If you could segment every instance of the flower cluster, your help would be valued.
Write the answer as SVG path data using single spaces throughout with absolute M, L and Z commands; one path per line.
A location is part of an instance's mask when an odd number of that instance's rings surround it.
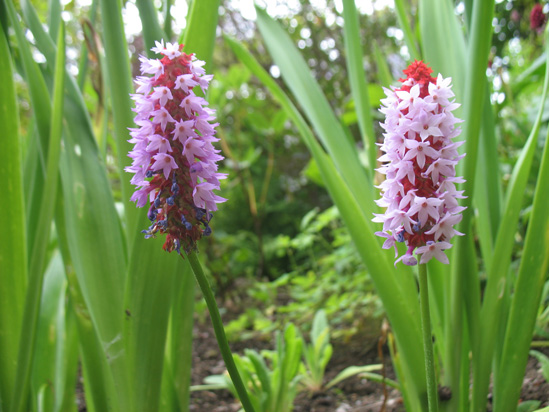
M 382 100 L 381 112 L 387 117 L 381 125 L 385 132 L 381 149 L 384 153 L 378 160 L 384 164 L 377 170 L 387 177 L 381 184 L 382 198 L 376 202 L 380 207 L 387 208 L 385 214 L 375 214 L 373 221 L 383 223 L 383 230 L 375 234 L 385 238 L 384 249 L 395 247 L 395 259 L 398 255 L 396 242 L 404 242 L 407 247 L 406 253 L 396 260 L 395 264 L 400 261 L 407 265 L 414 265 L 418 262 L 413 255 L 414 251 L 421 256 L 420 263 L 426 263 L 433 257 L 444 263 L 449 263 L 444 251 L 452 246 L 448 241 L 455 235 L 463 235 L 452 227 L 462 219 L 460 212 L 465 208 L 458 205 L 457 198 L 463 198 L 463 191 L 457 191 L 455 184 L 465 182 L 461 177 L 456 177 L 455 166 L 464 155 L 458 155 L 457 148 L 464 142 L 451 142 L 462 130 L 454 125 L 461 121 L 451 114 L 460 105 L 450 100 L 454 95 L 450 88 L 451 78 L 444 79 L 440 74 L 436 79 L 431 76 L 432 70 L 420 61 L 415 61 L 405 71 L 407 79 L 401 79 L 402 85 L 399 89 L 385 89 L 386 98 Z
M 193 89 L 197 86 L 204 92 L 208 87 L 213 75 L 205 75 L 204 62 L 182 52 L 183 45 L 161 42 L 150 50 L 165 57 L 161 59 L 149 59 L 140 55 L 142 76 L 136 77 L 137 91 L 131 96 L 135 103 L 135 123 L 140 127 L 129 130 L 132 138 L 128 141 L 135 145 L 129 155 L 134 162 L 124 170 L 135 174 L 130 182 L 138 187 L 131 198 L 140 208 L 150 203 L 148 216 L 152 223 L 148 229 L 144 231 L 146 239 L 162 232 L 167 235 L 164 249 L 170 252 L 175 249 L 179 254 L 181 248 L 188 252 L 194 249 L 198 239 L 211 233 L 210 223 L 212 212 L 217 210 L 216 204 L 227 200 L 212 192 L 220 187 L 219 180 L 226 178 L 226 174 L 218 173 L 217 161 L 224 159 L 211 143 L 218 141 L 215 136 L 214 110 L 207 108 L 208 102 L 194 93 Z
M 543 6 L 537 2 L 533 7 L 530 14 L 530 25 L 531 29 L 535 30 L 539 33 L 541 33 L 546 20 L 546 16 L 543 11 Z

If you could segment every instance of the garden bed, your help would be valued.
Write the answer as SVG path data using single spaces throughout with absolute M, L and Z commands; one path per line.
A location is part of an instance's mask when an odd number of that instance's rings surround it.
M 328 391 L 314 394 L 300 393 L 296 398 L 294 412 L 360 412 L 381 411 L 385 398 L 382 385 L 355 376 L 340 383 Z M 223 361 L 218 350 L 213 330 L 209 324 L 196 324 L 194 334 L 192 380 L 193 385 L 203 384 L 203 379 L 208 376 L 223 373 L 225 369 Z M 327 381 L 345 368 L 349 366 L 381 363 L 375 340 L 366 341 L 358 337 L 347 344 L 334 342 L 334 353 L 326 371 Z M 239 404 L 227 390 L 192 392 L 190 411 L 227 412 L 235 412 L 239 410 Z M 541 374 L 539 362 L 530 356 L 521 395 L 521 401 L 538 400 L 542 402 L 540 406 L 549 406 L 549 385 Z M 274 342 L 258 339 L 252 339 L 232 344 L 231 349 L 240 354 L 246 347 L 258 350 L 274 348 Z M 399 392 L 387 386 L 387 396 L 385 412 L 400 412 L 405 410 Z M 386 366 L 386 377 L 395 379 L 389 356 L 385 348 L 383 354 Z M 549 354 L 549 349 L 540 351 Z M 489 401 L 487 411 L 491 411 Z

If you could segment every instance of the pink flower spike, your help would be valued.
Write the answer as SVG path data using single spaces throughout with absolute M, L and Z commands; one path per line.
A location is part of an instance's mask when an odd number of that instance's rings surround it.
M 164 251 L 181 253 L 181 249 L 188 253 L 196 249 L 198 240 L 213 233 L 209 224 L 217 204 L 227 201 L 213 192 L 220 189 L 220 180 L 228 176 L 218 171 L 218 162 L 224 158 L 213 144 L 220 140 L 215 137 L 216 130 L 215 110 L 209 109 L 207 100 L 193 94 L 193 88 L 199 86 L 205 91 L 213 77 L 205 73 L 203 61 L 197 60 L 194 55 L 184 53 L 182 44 L 156 41 L 152 51 L 162 55 L 161 59 L 149 59 L 140 55 L 141 75 L 136 78 L 136 93 L 130 95 L 135 104 L 134 108 L 136 128 L 129 128 L 130 142 L 134 146 L 128 155 L 133 161 L 124 170 L 132 174 L 131 183 L 137 187 L 131 198 L 140 208 L 149 203 L 147 215 L 152 224 L 143 232 L 146 239 L 161 234 L 165 235 Z
M 384 89 L 387 98 L 382 100 L 381 112 L 386 116 L 382 124 L 384 140 L 379 149 L 384 153 L 377 159 L 382 165 L 376 170 L 386 178 L 378 187 L 383 195 L 375 204 L 386 209 L 384 214 L 374 214 L 372 221 L 383 224 L 383 230 L 375 234 L 386 239 L 383 247 L 391 247 L 396 241 L 405 243 L 408 249 L 405 255 L 396 259 L 395 264 L 401 262 L 406 265 L 414 265 L 418 263 L 413 253 L 423 253 L 421 264 L 434 257 L 447 264 L 447 258 L 443 251 L 452 246 L 446 241 L 461 233 L 452 228 L 462 220 L 460 213 L 464 208 L 458 205 L 458 199 L 463 198 L 463 191 L 457 190 L 456 185 L 465 181 L 456 175 L 455 167 L 465 154 L 459 154 L 457 149 L 463 142 L 452 142 L 460 134 L 460 128 L 455 126 L 462 121 L 451 113 L 460 105 L 450 100 L 454 95 L 451 89 L 451 79 L 442 77 L 439 73 L 437 78 L 431 77 L 432 70 L 420 61 L 414 61 L 404 72 L 406 79 L 401 79 L 401 88 Z

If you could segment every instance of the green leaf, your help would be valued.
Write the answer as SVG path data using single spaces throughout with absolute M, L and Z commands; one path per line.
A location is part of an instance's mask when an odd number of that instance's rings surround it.
M 348 140 L 342 127 L 331 108 L 319 85 L 314 79 L 305 61 L 290 38 L 270 16 L 263 10 L 256 7 L 257 17 L 257 23 L 266 45 L 274 61 L 280 69 L 284 80 L 303 109 L 321 140 L 325 146 L 341 174 L 342 178 L 354 189 L 352 193 L 367 216 L 373 212 L 373 188 L 370 177 L 360 164 L 356 150 Z
M 13 67 L 7 40 L 4 35 L 4 27 L 0 27 L 0 78 L 3 79 L 0 83 L 0 122 L 3 134 L 0 156 L 0 173 L 7 184 L 3 185 L 3 192 L 0 198 L 0 208 L 4 211 L 3 228 L 0 234 L 0 300 L 0 377 L 0 403 L 5 410 L 10 410 L 12 394 L 17 366 L 16 360 L 22 323 L 23 305 L 27 281 L 27 251 L 22 179 L 21 148 L 21 140 L 19 134 L 19 117 L 15 92 Z
M 359 27 L 359 19 L 354 0 L 343 0 L 343 14 L 345 22 L 344 27 L 344 37 L 346 56 L 346 60 L 352 95 L 355 102 L 359 125 L 365 150 L 367 154 L 369 169 L 374 169 L 376 165 L 377 153 L 376 139 L 371 112 L 370 101 L 366 76 L 364 72 L 362 48 L 360 43 L 361 37 Z
M 477 366 L 475 370 L 475 384 L 473 394 L 473 399 L 480 408 L 488 391 L 490 368 L 492 361 L 490 354 L 494 352 L 494 345 L 496 341 L 499 322 L 494 322 L 494 319 L 501 319 L 506 298 L 505 292 L 507 278 L 516 231 L 522 206 L 522 202 L 534 155 L 536 150 L 544 105 L 549 89 L 549 70 L 546 70 L 543 92 L 537 117 L 526 143 L 516 163 L 508 185 L 504 207 L 503 217 L 499 225 L 493 256 L 492 263 L 487 269 L 487 282 L 481 314 L 480 346 Z M 499 374 L 495 376 L 496 388 L 498 387 Z M 549 48 L 548 41 L 545 48 Z M 501 372 L 505 374 L 504 368 Z
M 149 58 L 155 57 L 155 53 L 149 49 L 155 46 L 155 41 L 165 40 L 166 42 L 170 41 L 161 27 L 158 18 L 158 12 L 152 0 L 137 0 L 136 4 L 139 10 L 139 13 L 143 29 L 143 35 L 145 43 L 145 49 Z
M 517 412 L 533 412 L 540 406 L 541 402 L 536 400 L 529 400 L 520 403 L 517 408 Z
M 542 373 L 547 383 L 548 381 L 549 383 L 549 357 L 546 355 L 540 352 L 535 350 L 530 350 L 529 354 L 537 358 L 538 361 L 540 362 L 541 366 Z
M 37 230 L 29 266 L 29 286 L 26 294 L 22 328 L 18 358 L 18 368 L 12 406 L 12 411 L 22 411 L 26 405 L 26 398 L 29 387 L 30 375 L 33 365 L 36 340 L 36 333 L 44 273 L 44 267 L 48 242 L 54 211 L 57 189 L 63 114 L 63 98 L 65 74 L 65 52 L 64 25 L 59 32 L 58 42 L 59 46 L 55 64 L 55 74 L 52 117 L 50 125 L 48 154 L 47 158 L 44 194 L 39 214 Z M 12 13 L 12 22 L 17 22 Z
M 132 80 L 127 44 L 123 26 L 120 1 L 100 0 L 103 29 L 103 44 L 105 48 L 107 72 L 107 82 L 111 97 L 114 126 L 113 132 L 116 142 L 116 150 L 118 158 L 118 169 L 122 184 L 122 194 L 126 220 L 127 240 L 132 240 L 137 221 L 138 211 L 130 200 L 131 195 L 134 190 L 124 171 L 125 167 L 130 165 L 131 161 L 127 154 L 133 146 L 128 142 L 128 128 L 134 127 L 130 93 L 133 93 Z
M 354 376 L 360 373 L 370 372 L 375 371 L 382 369 L 382 365 L 374 364 L 376 365 L 356 366 L 351 366 L 346 368 L 342 371 L 333 379 L 324 387 L 327 389 L 350 377 Z

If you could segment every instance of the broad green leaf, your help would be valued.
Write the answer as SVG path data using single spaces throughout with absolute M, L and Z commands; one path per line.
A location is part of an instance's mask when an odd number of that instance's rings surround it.
M 29 139 L 37 146 L 31 149 L 33 168 L 26 168 L 31 174 L 24 177 L 31 181 L 30 190 L 25 200 L 27 215 L 26 227 L 27 231 L 27 243 L 28 257 L 32 256 L 38 224 L 39 212 L 41 208 L 44 189 L 44 178 L 46 167 L 46 159 L 48 148 L 49 131 L 51 118 L 51 105 L 49 101 L 50 94 L 38 65 L 34 60 L 29 46 L 12 3 L 8 1 L 3 3 L 6 5 L 11 25 L 15 31 L 24 70 L 24 76 L 28 84 L 30 99 L 38 137 Z M 43 105 L 44 96 L 49 97 Z M 55 61 L 55 53 L 50 61 Z
M 421 55 L 417 47 L 416 38 L 413 33 L 409 22 L 411 14 L 409 8 L 410 4 L 406 4 L 404 0 L 395 0 L 395 9 L 397 16 L 398 21 L 401 28 L 404 34 L 404 38 L 410 55 L 412 60 L 421 60 Z M 386 83 L 387 85 L 390 83 Z
M 440 73 L 445 77 L 452 77 L 453 90 L 456 95 L 456 101 L 464 103 L 463 94 L 465 84 L 466 48 L 463 34 L 453 9 L 453 2 L 446 0 L 419 0 L 419 24 L 421 32 L 422 57 L 426 64 L 430 65 L 436 73 Z
M 377 72 L 378 79 L 381 85 L 385 87 L 389 87 L 394 81 L 394 80 L 389 67 L 387 61 L 385 57 L 382 53 L 378 45 L 374 42 L 373 46 L 375 62 L 376 62 Z
M 17 366 L 17 354 L 22 323 L 23 305 L 27 281 L 27 250 L 26 231 L 23 196 L 21 140 L 19 134 L 19 118 L 14 83 L 14 75 L 7 40 L 4 35 L 4 28 L 0 26 L 0 78 L 4 80 L 0 84 L 0 123 L 2 127 L 2 150 L 0 150 L 0 172 L 5 182 L 0 200 L 0 207 L 3 211 L 3 228 L 0 234 L 0 362 L 0 407 L 10 411 L 11 399 Z
M 57 365 L 62 363 L 65 347 L 64 343 L 65 329 L 65 296 L 66 284 L 62 261 L 59 252 L 55 252 L 48 265 L 45 275 L 37 328 L 36 345 L 34 356 L 36 360 L 33 365 L 31 384 L 32 403 L 37 405 L 39 389 L 44 385 L 49 388 L 44 393 L 42 401 L 42 410 L 54 411 L 54 403 L 58 395 L 63 396 L 63 387 L 52 386 L 56 381 Z M 76 363 L 72 372 L 76 374 Z
M 169 380 L 163 380 L 163 393 L 162 405 L 167 404 L 172 400 L 174 407 L 166 409 L 167 412 L 174 410 L 181 411 L 189 411 L 191 377 L 192 355 L 193 325 L 195 281 L 187 261 L 183 272 L 177 274 L 173 286 L 173 297 L 167 346 L 165 358 L 169 364 L 169 370 L 164 373 L 169 373 Z

